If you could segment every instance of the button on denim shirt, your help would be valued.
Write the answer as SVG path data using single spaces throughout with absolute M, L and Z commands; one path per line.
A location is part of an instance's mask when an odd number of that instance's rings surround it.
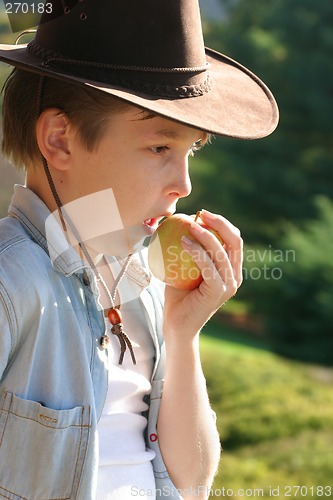
M 102 411 L 107 391 L 106 351 L 100 348 L 100 339 L 104 332 L 104 318 L 98 303 L 98 295 L 92 272 L 73 249 L 50 258 L 45 233 L 45 223 L 51 212 L 31 190 L 16 185 L 8 217 L 0 221 L 0 498 L 33 500 L 94 499 L 98 462 L 97 423 Z M 156 498 L 182 498 L 170 479 L 159 450 L 156 425 L 163 386 L 165 352 L 161 329 L 163 290 L 158 282 L 152 279 L 148 287 L 143 289 L 139 298 L 143 304 L 149 330 L 156 348 L 147 432 L 147 445 L 157 453 L 153 463 L 156 485 Z M 134 264 L 128 274 L 135 280 L 136 268 Z

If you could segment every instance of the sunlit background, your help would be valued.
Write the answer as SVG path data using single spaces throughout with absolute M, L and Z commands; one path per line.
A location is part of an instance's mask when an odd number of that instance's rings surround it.
M 201 0 L 206 44 L 234 58 L 257 73 L 272 90 L 279 104 L 281 116 L 280 124 L 274 135 L 259 141 L 244 141 L 216 138 L 192 160 L 193 191 L 189 198 L 179 202 L 178 211 L 193 213 L 203 207 L 224 215 L 241 229 L 245 244 L 244 283 L 236 298 L 229 301 L 206 327 L 202 336 L 202 355 L 212 404 L 217 414 L 223 452 L 220 470 L 210 497 L 242 498 L 247 497 L 333 498 L 333 257 L 333 0 Z M 14 182 L 22 181 L 22 176 L 1 159 L 0 170 L 0 215 L 5 216 Z M 1 3 L 0 42 L 13 42 L 15 38 Z M 1 65 L 1 81 L 9 74 L 6 67 Z M 167 8 L 167 2 L 161 2 L 162 8 Z

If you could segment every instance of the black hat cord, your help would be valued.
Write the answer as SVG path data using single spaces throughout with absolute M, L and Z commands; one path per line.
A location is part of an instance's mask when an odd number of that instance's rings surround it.
M 58 209 L 60 218 L 65 234 L 68 226 L 77 240 L 79 247 L 82 260 L 84 256 L 95 275 L 96 279 L 102 286 L 109 300 L 111 307 L 107 311 L 107 316 L 111 324 L 111 331 L 119 340 L 121 351 L 118 364 L 122 364 L 127 346 L 130 352 L 133 364 L 136 364 L 136 361 L 131 341 L 123 329 L 122 318 L 120 311 L 120 305 L 116 306 L 115 301 L 118 287 L 126 272 L 132 257 L 132 253 L 128 256 L 123 267 L 115 280 L 111 292 L 103 278 L 97 269 L 85 245 L 81 239 L 75 226 L 66 212 L 57 191 L 48 166 L 47 160 L 41 152 L 41 157 L 44 169 L 48 182 L 50 188 Z M 37 94 L 37 117 L 40 116 L 42 109 L 42 101 L 45 77 L 40 76 Z M 100 344 L 103 349 L 106 349 L 110 341 L 106 331 L 100 340 Z

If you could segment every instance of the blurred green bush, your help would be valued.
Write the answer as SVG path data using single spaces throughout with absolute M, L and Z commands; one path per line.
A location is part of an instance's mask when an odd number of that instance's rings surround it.
M 285 235 L 281 240 L 281 244 L 278 248 L 266 247 L 246 248 L 244 272 L 246 284 L 240 293 L 247 302 L 251 311 L 264 316 L 267 331 L 270 335 L 270 340 L 275 351 L 281 354 L 308 361 L 333 365 L 333 267 L 332 263 L 333 249 L 333 202 L 321 196 L 315 200 L 319 215 L 316 220 L 309 220 L 302 229 L 289 223 Z
M 324 485 L 332 485 L 333 455 L 333 393 L 331 389 L 333 381 L 333 370 L 331 369 L 284 359 L 265 351 L 203 335 L 201 339 L 201 354 L 211 402 L 217 414 L 217 421 L 223 449 L 219 472 L 214 483 L 214 488 L 231 488 L 236 492 L 238 488 L 262 488 L 268 498 L 270 487 L 280 486 L 280 495 L 276 498 L 284 498 L 283 489 L 288 485 L 305 485 L 308 489 L 307 494 L 302 494 L 302 498 L 318 498 L 309 488 Z M 209 334 L 214 326 L 208 324 L 204 331 Z M 232 498 L 239 498 L 235 493 Z

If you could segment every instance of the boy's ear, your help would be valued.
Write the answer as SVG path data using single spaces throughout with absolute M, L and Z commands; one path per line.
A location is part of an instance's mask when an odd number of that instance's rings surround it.
M 70 165 L 71 156 L 70 147 L 70 135 L 71 127 L 67 115 L 57 108 L 48 108 L 41 113 L 37 120 L 36 129 L 36 137 L 38 146 L 42 154 L 49 164 L 59 170 L 67 170 Z

